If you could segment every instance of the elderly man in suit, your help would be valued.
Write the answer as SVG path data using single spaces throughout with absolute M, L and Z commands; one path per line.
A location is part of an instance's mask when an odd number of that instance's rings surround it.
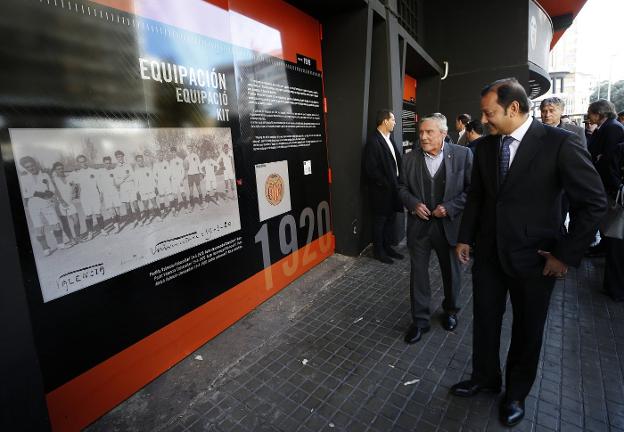
M 605 213 L 606 202 L 600 178 L 578 136 L 562 129 L 545 125 L 529 116 L 530 102 L 523 87 L 513 77 L 497 81 L 485 87 L 481 95 L 482 122 L 488 126 L 492 134 L 483 139 L 476 151 L 470 190 L 462 219 L 456 250 L 461 263 L 468 263 L 470 244 L 475 244 L 475 262 L 473 268 L 473 299 L 474 311 L 472 374 L 471 379 L 456 384 L 450 389 L 454 395 L 468 397 L 481 392 L 499 392 L 502 384 L 499 354 L 501 328 L 508 292 L 511 299 L 513 314 L 512 336 L 507 358 L 505 379 L 506 391 L 499 410 L 501 422 L 507 426 L 514 426 L 524 418 L 524 400 L 529 393 L 536 375 L 541 348 L 544 327 L 551 295 L 556 279 L 564 277 L 569 266 L 578 266 L 585 250 L 592 240 L 599 221 Z M 566 233 L 562 232 L 561 193 L 566 193 L 570 203 L 570 230 Z
M 430 308 L 431 292 L 429 278 L 429 262 L 431 251 L 435 249 L 441 269 L 445 297 L 442 305 L 445 313 L 442 322 L 445 329 L 452 332 L 457 326 L 458 297 L 461 285 L 460 264 L 454 252 L 460 222 L 470 181 L 472 154 L 468 148 L 443 142 L 448 130 L 446 118 L 438 114 L 432 115 L 421 118 L 419 125 L 419 140 L 421 149 L 413 151 L 404 158 L 403 168 L 399 183 L 399 197 L 409 212 L 407 227 L 407 240 L 411 262 L 410 289 L 412 324 L 404 337 L 407 343 L 416 343 L 430 328 Z
M 376 118 L 376 129 L 368 138 L 364 150 L 364 169 L 368 182 L 371 207 L 373 212 L 373 245 L 374 257 L 384 263 L 393 264 L 392 258 L 400 259 L 404 257 L 392 248 L 394 237 L 396 213 L 403 211 L 397 192 L 398 180 L 402 159 L 392 137 L 392 132 L 396 123 L 394 115 L 390 110 L 385 109 L 378 112 Z
M 578 135 L 583 145 L 586 147 L 587 145 L 584 128 L 576 125 L 570 122 L 563 122 L 562 117 L 565 107 L 565 102 L 558 97 L 553 96 L 542 100 L 540 104 L 540 111 L 542 122 L 547 125 L 554 127 L 558 127 L 569 131 Z

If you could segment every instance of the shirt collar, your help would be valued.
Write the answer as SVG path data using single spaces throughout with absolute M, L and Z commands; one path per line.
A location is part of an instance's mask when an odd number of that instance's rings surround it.
M 436 159 L 443 155 L 444 148 L 445 144 L 443 140 L 442 146 L 439 153 L 435 156 L 433 156 L 429 154 L 423 150 L 422 153 L 423 153 L 425 157 L 427 157 L 431 159 Z
M 528 116 L 525 122 L 519 127 L 510 134 L 509 135 L 513 137 L 516 141 L 521 142 L 523 138 L 527 132 L 533 120 L 532 116 Z
M 387 140 L 389 140 L 390 136 L 390 133 L 385 134 L 380 130 L 378 129 L 379 132 L 382 136 L 383 137 Z
M 602 127 L 602 126 L 610 119 L 606 118 L 596 127 L 595 131 L 596 131 Z

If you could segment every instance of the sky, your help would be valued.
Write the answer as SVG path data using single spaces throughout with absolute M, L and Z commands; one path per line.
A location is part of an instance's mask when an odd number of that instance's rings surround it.
M 610 75 L 612 81 L 624 80 L 624 50 L 621 42 L 624 32 L 624 0 L 588 0 L 572 24 L 577 27 L 578 32 L 579 54 L 577 61 L 577 71 L 590 73 L 598 77 L 602 80 L 608 80 Z

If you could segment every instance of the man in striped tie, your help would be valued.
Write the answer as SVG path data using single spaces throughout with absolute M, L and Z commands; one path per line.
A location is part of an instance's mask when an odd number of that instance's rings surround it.
M 524 89 L 515 78 L 509 78 L 497 81 L 485 87 L 481 95 L 482 121 L 492 133 L 481 141 L 476 151 L 471 183 L 460 229 L 456 251 L 461 262 L 468 263 L 470 246 L 475 244 L 475 262 L 473 268 L 473 288 L 474 310 L 472 374 L 470 379 L 454 385 L 450 390 L 455 396 L 469 397 L 481 392 L 500 393 L 502 381 L 499 357 L 501 327 L 508 292 L 513 306 L 512 340 L 507 357 L 505 380 L 505 394 L 500 407 L 500 420 L 506 426 L 514 426 L 524 417 L 524 401 L 535 379 L 541 349 L 543 332 L 551 295 L 556 279 L 565 277 L 568 266 L 578 266 L 585 250 L 590 244 L 606 206 L 602 184 L 586 150 L 578 136 L 565 130 L 545 125 L 529 117 L 530 102 Z M 561 198 L 564 191 L 570 202 L 570 229 L 567 233 L 562 230 Z

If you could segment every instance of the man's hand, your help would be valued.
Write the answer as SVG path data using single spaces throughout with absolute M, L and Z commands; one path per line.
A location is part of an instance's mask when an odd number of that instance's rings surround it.
M 420 203 L 418 204 L 417 204 L 414 213 L 420 218 L 424 220 L 429 220 L 431 213 L 430 211 L 425 204 L 421 203 Z
M 543 272 L 543 276 L 549 276 L 559 278 L 564 278 L 566 274 L 568 269 L 566 264 L 559 260 L 550 253 L 546 251 L 538 250 L 538 253 L 546 259 L 546 261 Z
M 434 210 L 432 214 L 433 214 L 434 217 L 438 218 L 442 218 L 447 216 L 447 213 L 445 207 L 441 205 L 438 205 Z
M 456 251 L 456 253 L 457 257 L 461 264 L 466 264 L 469 262 L 470 258 L 470 246 L 467 244 L 461 243 L 457 243 L 455 251 Z

